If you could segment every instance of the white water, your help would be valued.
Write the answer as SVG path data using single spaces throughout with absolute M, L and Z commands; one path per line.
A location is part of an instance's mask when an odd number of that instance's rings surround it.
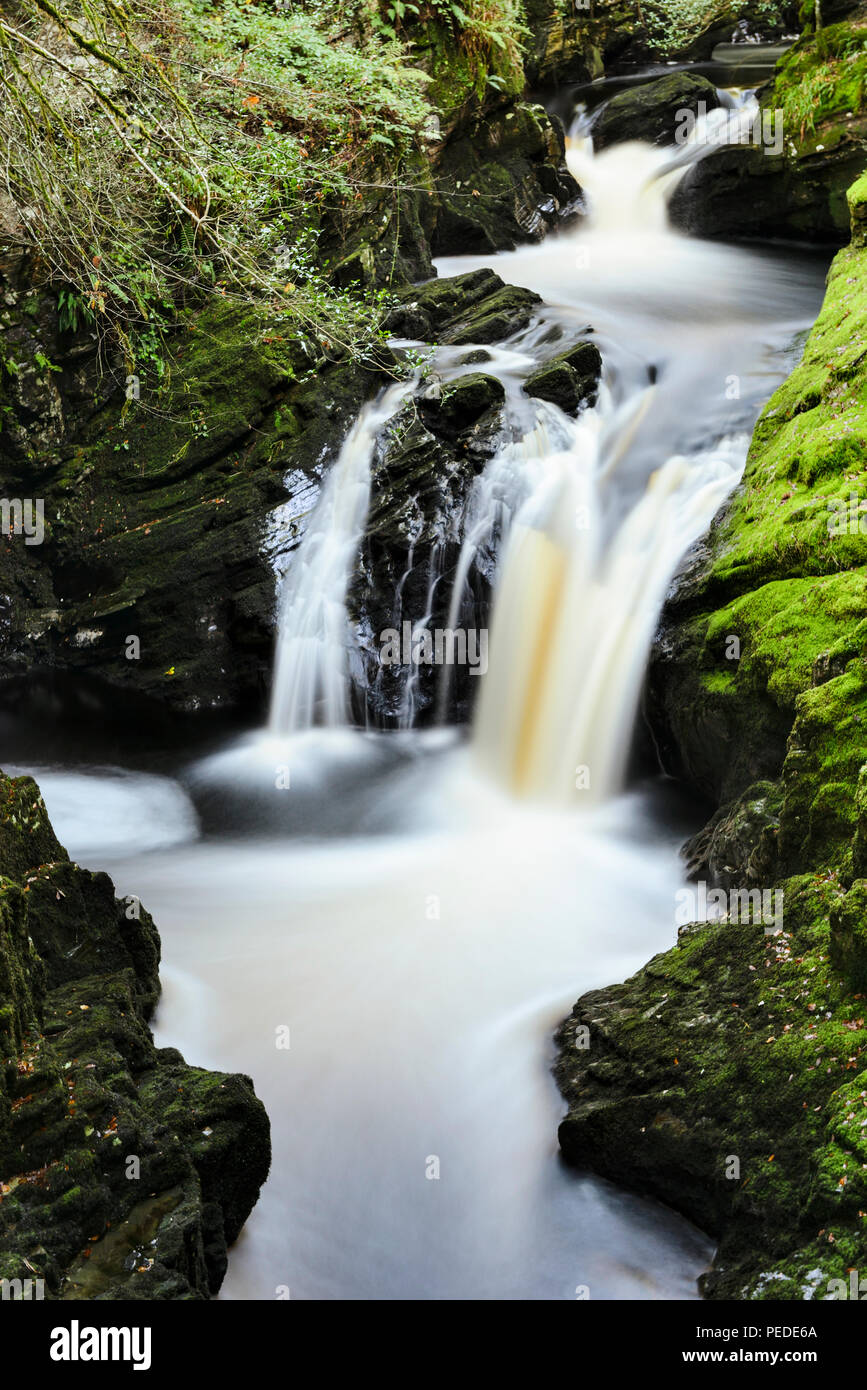
M 328 475 L 297 552 L 292 557 L 283 581 L 269 725 L 273 733 L 284 734 L 309 728 L 316 722 L 332 728 L 346 724 L 350 716 L 348 654 L 352 644 L 345 603 L 347 586 L 363 532 L 369 505 L 371 460 L 378 433 L 417 384 L 414 379 L 391 387 L 378 401 L 366 405 L 349 432 L 336 461 Z
M 613 803 L 578 827 L 570 816 L 525 810 L 483 788 L 462 753 L 423 746 L 405 762 L 378 775 L 373 754 L 341 775 L 344 795 L 362 793 L 381 816 L 377 834 L 327 835 L 332 800 L 301 790 L 302 811 L 316 838 L 201 841 L 142 854 L 135 841 L 166 813 L 162 779 L 129 779 L 126 817 L 114 777 L 114 814 L 128 825 L 125 852 L 101 810 L 103 780 L 40 775 L 53 823 L 75 856 L 111 872 L 119 894 L 138 894 L 159 923 L 164 951 L 157 1043 L 179 1047 L 191 1062 L 250 1073 L 272 1119 L 273 1173 L 232 1256 L 221 1298 L 272 1299 L 287 1285 L 293 1299 L 574 1299 L 580 1284 L 598 1298 L 689 1299 L 710 1255 L 710 1242 L 672 1214 L 564 1167 L 557 1156 L 556 1127 L 561 1108 L 549 1070 L 551 1033 L 579 991 L 624 977 L 673 939 L 675 894 L 682 885 L 675 849 L 683 832 L 658 823 L 646 794 Z M 290 1028 L 290 1050 L 276 1048 L 277 1029 Z M 439 1179 L 426 1177 L 432 1156 L 440 1161 Z
M 495 259 L 503 278 L 544 294 L 540 320 L 493 358 L 522 431 L 478 480 L 462 522 L 465 545 L 455 579 L 454 613 L 475 554 L 486 547 L 500 556 L 490 658 L 473 747 L 461 747 L 449 732 L 370 737 L 343 727 L 352 651 L 344 598 L 366 518 L 374 433 L 400 401 L 397 390 L 363 414 L 326 483 L 299 549 L 289 559 L 270 731 L 238 742 L 182 774 L 209 832 L 191 843 L 192 807 L 179 786 L 112 775 L 110 823 L 106 823 L 104 775 L 58 772 L 43 779 L 50 813 L 70 851 L 113 873 L 120 893 L 136 893 L 154 913 L 163 937 L 165 994 L 158 1017 L 158 1042 L 180 1047 L 192 1062 L 249 1072 L 273 1119 L 273 1173 L 232 1257 L 222 1298 L 271 1298 L 285 1285 L 296 1299 L 574 1298 L 580 1284 L 595 1298 L 691 1298 L 711 1245 L 676 1216 L 567 1169 L 557 1160 L 556 1125 L 563 1108 L 549 1075 L 551 1030 L 582 991 L 626 976 L 672 942 L 684 826 L 654 787 L 612 797 L 620 781 L 646 653 L 669 574 L 737 477 L 755 410 L 785 372 L 785 344 L 816 312 L 820 280 L 788 259 L 686 241 L 666 229 L 654 176 L 661 153 L 633 146 L 593 160 L 584 173 L 596 220 L 548 243 Z M 577 340 L 592 322 L 607 370 L 598 408 L 572 422 L 554 407 L 521 401 L 520 379 L 552 346 L 553 329 Z M 570 808 L 578 762 L 590 763 L 590 789 Z M 278 790 L 274 773 L 291 763 L 292 789 Z M 441 353 L 437 370 L 455 372 L 457 354 Z M 442 262 L 440 273 L 464 271 L 477 261 Z M 280 1028 L 290 1028 L 289 1050 L 274 1045 Z
M 705 155 L 707 126 L 723 114 L 714 112 L 700 126 L 673 174 L 671 151 L 630 143 L 595 156 L 586 137 L 574 142 L 566 158 L 589 198 L 589 216 L 578 234 L 496 259 L 503 279 L 532 287 L 557 304 L 557 317 L 568 325 L 573 309 L 590 318 L 605 346 L 606 378 L 596 406 L 572 422 L 549 406 L 521 447 L 492 462 L 476 493 L 487 500 L 487 514 L 474 522 L 477 533 L 498 524 L 506 532 L 493 608 L 490 667 L 480 698 L 474 736 L 481 765 L 513 792 L 585 804 L 615 795 L 622 783 L 646 661 L 665 591 L 682 554 L 703 533 L 742 473 L 749 437 L 737 412 L 727 430 L 708 428 L 696 412 L 696 392 L 714 408 L 732 392 L 749 401 L 763 350 L 752 323 L 791 315 L 793 329 L 802 306 L 788 277 L 750 253 L 685 239 L 668 226 L 666 200 L 688 161 Z M 441 262 L 440 272 L 453 273 L 459 262 Z M 463 583 L 470 539 L 457 577 Z M 648 386 L 648 364 L 657 380 Z

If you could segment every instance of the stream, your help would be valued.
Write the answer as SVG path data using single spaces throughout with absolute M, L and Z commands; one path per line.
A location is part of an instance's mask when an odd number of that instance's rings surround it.
M 461 563 L 430 582 L 449 585 L 454 619 L 466 612 L 465 580 L 481 547 L 497 548 L 489 656 L 470 729 L 414 727 L 413 671 L 407 670 L 402 728 L 387 733 L 350 726 L 353 631 L 345 603 L 367 516 L 374 444 L 417 381 L 398 384 L 365 408 L 347 438 L 282 579 L 282 608 L 269 724 L 197 757 L 153 756 L 153 769 L 64 758 L 49 766 L 3 766 L 37 775 L 58 836 L 80 863 L 111 872 L 120 895 L 137 895 L 153 914 L 164 942 L 157 1038 L 197 1064 L 249 1073 L 273 1121 L 272 1175 L 231 1257 L 221 1299 L 473 1299 L 692 1299 L 713 1245 L 678 1215 L 563 1165 L 555 1137 L 563 1107 L 550 1074 L 553 1029 L 582 992 L 626 977 L 675 940 L 675 900 L 684 878 L 677 848 L 702 819 L 662 778 L 627 776 L 645 665 L 665 594 L 681 559 L 739 480 L 757 411 L 788 373 L 821 301 L 824 262 L 805 252 L 689 241 L 669 228 L 666 198 L 693 154 L 628 143 L 595 155 L 585 121 L 576 120 L 567 158 L 588 199 L 589 215 L 576 226 L 511 254 L 441 260 L 441 277 L 491 265 L 506 283 L 534 289 L 545 301 L 531 327 L 491 349 L 484 367 L 464 365 L 465 349 L 437 348 L 429 367 L 437 384 L 478 369 L 503 381 L 512 438 L 477 479 L 460 525 Z M 584 337 L 591 326 L 605 367 L 597 403 L 574 419 L 522 392 L 521 383 L 552 347 Z

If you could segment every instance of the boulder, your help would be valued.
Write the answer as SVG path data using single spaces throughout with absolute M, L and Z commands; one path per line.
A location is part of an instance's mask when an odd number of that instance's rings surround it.
M 117 901 L 108 875 L 90 873 L 71 863 L 54 836 L 38 787 L 30 778 L 11 779 L 0 773 L 0 1279 L 43 1279 L 45 1298 L 156 1299 L 207 1300 L 218 1290 L 226 1269 L 228 1249 L 254 1205 L 270 1164 L 269 1122 L 248 1077 L 188 1067 L 176 1049 L 156 1049 L 148 1023 L 158 995 L 159 938 L 149 913 L 133 898 Z
M 716 89 L 708 79 L 689 72 L 678 72 L 629 88 L 613 97 L 599 109 L 592 126 L 594 148 L 598 150 L 627 141 L 640 141 L 656 145 L 673 145 L 684 111 L 696 113 L 701 103 L 709 111 L 720 105 Z
M 582 341 L 570 349 L 549 360 L 527 377 L 523 388 L 529 396 L 554 403 L 567 414 L 574 414 L 582 407 L 595 402 L 602 366 L 601 354 L 595 344 L 589 341 Z

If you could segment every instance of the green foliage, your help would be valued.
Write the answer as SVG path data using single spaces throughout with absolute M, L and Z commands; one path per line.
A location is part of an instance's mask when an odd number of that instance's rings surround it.
M 824 121 L 850 112 L 856 113 L 863 107 L 867 85 L 867 24 L 841 23 L 820 29 L 816 35 L 802 41 L 791 50 L 780 63 L 773 97 L 783 111 L 785 128 L 791 134 L 798 132 L 801 139 Z
M 94 316 L 86 301 L 73 290 L 68 288 L 62 288 L 58 295 L 58 321 L 61 331 L 77 332 L 80 323 L 92 322 Z
M 730 18 L 733 30 L 741 7 L 748 11 L 750 19 L 760 27 L 763 21 L 777 23 L 781 21 L 786 7 L 775 0 L 760 0 L 756 3 L 740 7 L 729 0 L 644 0 L 640 7 L 651 40 L 656 48 L 675 51 L 684 46 L 699 33 L 717 23 Z
M 431 28 L 442 33 L 455 44 L 459 55 L 474 60 L 485 81 L 495 89 L 503 90 L 523 83 L 522 55 L 524 42 L 529 35 L 524 16 L 522 0 L 466 0 L 462 5 L 456 0 L 422 0 L 417 4 L 410 0 L 367 0 L 369 21 L 374 31 L 387 37 L 411 39 L 417 30 Z
M 70 0 L 62 12 L 49 0 L 18 0 L 0 19 L 0 137 L 6 150 L 6 184 L 23 240 L 33 246 L 57 283 L 59 326 L 72 332 L 89 322 L 121 339 L 129 364 L 163 373 L 162 336 L 182 308 L 206 293 L 257 305 L 269 320 L 331 350 L 366 342 L 377 330 L 377 304 L 330 284 L 316 249 L 323 220 L 375 182 L 389 179 L 430 113 L 424 73 L 409 66 L 407 44 L 381 35 L 321 3 L 276 6 L 269 0 L 172 0 L 127 11 L 113 0 Z

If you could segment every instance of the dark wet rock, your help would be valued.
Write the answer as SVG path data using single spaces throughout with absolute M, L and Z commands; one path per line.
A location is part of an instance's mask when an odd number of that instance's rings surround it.
M 434 664 L 415 667 L 382 663 L 383 632 L 421 625 L 431 632 L 448 629 L 453 577 L 465 528 L 464 517 L 475 478 L 511 435 L 502 408 L 504 393 L 500 381 L 482 374 L 472 374 L 451 382 L 422 387 L 397 415 L 375 453 L 373 469 L 373 498 L 359 565 L 348 596 L 359 642 L 358 668 L 355 674 L 359 718 L 386 728 L 408 722 L 410 714 L 420 727 L 433 721 L 438 705 L 443 669 Z M 456 626 L 478 629 L 486 627 L 491 591 L 492 563 L 485 549 L 468 576 L 468 591 Z M 467 720 L 479 685 L 466 666 L 452 668 L 445 711 L 450 723 Z
M 777 157 L 756 146 L 739 146 L 720 149 L 689 171 L 671 198 L 672 223 L 691 234 L 732 239 L 746 236 L 790 239 L 794 241 L 840 243 L 846 239 L 849 220 L 845 192 L 864 167 L 863 131 L 846 132 L 821 151 L 814 149 L 793 156 L 785 151 Z
M 595 4 L 593 8 L 566 10 L 554 0 L 527 0 L 526 8 L 530 33 L 525 60 L 529 81 L 538 86 L 558 85 L 570 82 L 584 82 L 601 77 L 620 62 L 641 64 L 648 60 L 649 50 L 646 31 L 633 4 L 625 3 Z
M 98 676 L 112 687 L 187 711 L 259 705 L 267 690 L 272 652 L 275 578 L 262 547 L 270 512 L 288 496 L 284 476 L 290 475 L 301 513 L 351 419 L 382 380 L 374 364 L 317 362 L 298 339 L 289 342 L 237 306 L 216 302 L 186 316 L 174 336 L 167 389 L 145 374 L 134 382 L 140 397 L 127 399 L 126 369 L 113 358 L 99 390 L 87 394 L 97 374 L 96 345 L 87 334 L 61 333 L 54 294 L 30 289 L 31 267 L 7 264 L 0 323 L 12 335 L 23 324 L 43 355 L 62 370 L 52 374 L 62 402 L 58 439 L 49 446 L 18 398 L 18 379 L 4 373 L 0 394 L 13 430 L 5 429 L 0 444 L 0 484 L 4 496 L 44 499 L 45 541 L 28 547 L 23 536 L 9 536 L 0 549 L 0 655 L 5 676 L 59 668 Z M 138 656 L 128 657 L 130 637 L 138 640 Z
M 581 407 L 595 402 L 602 365 L 601 355 L 595 344 L 585 341 L 551 359 L 529 375 L 524 384 L 524 390 L 532 397 L 549 401 L 555 404 L 568 414 L 576 413 Z
M 689 72 L 678 72 L 628 89 L 615 96 L 601 108 L 593 124 L 594 148 L 600 149 L 632 139 L 659 145 L 674 145 L 681 115 L 685 111 L 696 113 L 701 103 L 708 111 L 720 105 L 716 89 L 708 79 Z
M 767 935 L 761 922 L 684 925 L 676 944 L 624 983 L 583 995 L 560 1030 L 556 1077 L 569 1107 L 558 1134 L 566 1161 L 669 1204 L 720 1241 L 712 1266 L 700 1283 L 706 1297 L 801 1300 L 834 1296 L 827 1284 L 863 1257 L 862 1213 L 867 1190 L 862 1167 L 865 1161 L 863 1077 L 858 1058 L 867 1040 L 862 1007 L 829 971 L 827 923 L 840 891 L 807 878 L 787 886 L 783 933 Z
M 218 1289 L 226 1269 L 227 1251 L 256 1201 L 270 1163 L 269 1123 L 249 1078 L 188 1067 L 176 1049 L 156 1049 L 147 1023 L 158 994 L 159 938 L 149 913 L 133 898 L 117 901 L 109 877 L 77 868 L 55 840 L 37 785 L 31 779 L 0 776 L 0 1258 L 0 1278 L 44 1278 L 46 1298 L 207 1299 Z
M 555 403 L 568 414 L 576 410 L 582 401 L 577 388 L 577 380 L 575 374 L 566 363 L 559 361 L 551 361 L 530 374 L 524 384 L 524 389 L 528 395 Z
M 519 103 L 512 107 L 481 115 L 449 144 L 435 169 L 435 194 L 426 212 L 433 222 L 429 235 L 433 255 L 476 253 L 510 249 L 528 240 L 537 240 L 578 207 L 579 188 L 565 167 L 565 136 L 559 121 L 537 105 Z
M 479 343 L 496 343 L 511 336 L 528 325 L 541 301 L 534 292 L 510 286 L 504 286 L 477 305 L 468 313 L 462 313 L 455 322 L 448 327 L 442 336 L 442 342 L 458 346 Z
M 422 279 L 433 272 L 432 257 L 446 254 L 487 253 L 510 249 L 528 240 L 535 240 L 581 210 L 580 190 L 565 165 L 565 134 L 560 120 L 539 105 L 498 94 L 481 99 L 472 87 L 447 96 L 459 104 L 450 106 L 440 124 L 440 137 L 424 151 L 409 156 L 402 172 L 405 185 L 395 195 L 383 170 L 387 190 L 380 195 L 374 189 L 361 207 L 348 202 L 324 227 L 322 246 L 338 284 L 392 284 Z
M 422 409 L 434 432 L 457 435 L 476 422 L 483 413 L 504 402 L 505 396 L 503 385 L 497 378 L 478 373 L 471 373 L 442 385 L 433 398 L 423 400 Z
M 747 883 L 769 883 L 775 878 L 776 841 L 779 830 L 782 789 L 777 782 L 760 782 L 749 788 L 733 802 L 720 807 L 704 828 L 688 842 L 683 851 L 690 879 L 706 879 L 715 886 L 726 889 Z
M 391 311 L 387 325 L 394 335 L 454 345 L 495 343 L 511 336 L 528 326 L 542 299 L 534 292 L 505 284 L 493 270 L 481 269 L 457 276 L 434 280 L 401 292 L 398 305 Z

